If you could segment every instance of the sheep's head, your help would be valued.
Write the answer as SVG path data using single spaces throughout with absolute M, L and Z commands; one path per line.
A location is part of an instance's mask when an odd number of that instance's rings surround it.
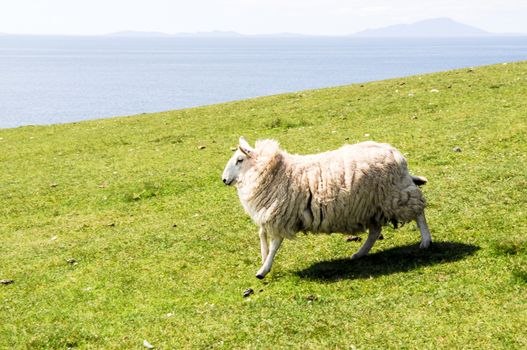
M 240 178 L 247 170 L 251 168 L 254 162 L 255 151 L 242 136 L 241 138 L 240 136 L 238 149 L 227 163 L 223 172 L 222 177 L 224 184 L 229 185 L 236 185 Z

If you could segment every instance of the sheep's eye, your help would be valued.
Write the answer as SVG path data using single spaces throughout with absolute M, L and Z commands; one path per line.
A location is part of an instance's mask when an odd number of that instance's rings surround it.
M 239 158 L 238 160 L 237 158 L 236 165 L 243 163 L 241 162 L 243 162 L 243 158 Z

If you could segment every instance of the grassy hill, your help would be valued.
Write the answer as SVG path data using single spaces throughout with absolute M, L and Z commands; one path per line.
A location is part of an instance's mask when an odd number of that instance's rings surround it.
M 257 349 L 301 348 L 305 349 L 468 348 L 520 349 L 527 348 L 527 61 L 267 97 L 171 112 L 60 125 L 0 130 L 0 241 L 0 279 L 13 279 L 14 283 L 0 285 L 0 349 L 141 349 L 145 339 L 158 349 L 193 348 Z M 276 138 L 290 153 L 313 153 L 368 139 L 391 143 L 407 155 L 412 173 L 428 177 L 424 191 L 429 203 L 427 215 L 435 245 L 427 252 L 418 251 L 419 234 L 414 225 L 384 230 L 384 240 L 377 242 L 368 258 L 353 262 L 348 259 L 362 243 L 347 242 L 343 235 L 301 235 L 295 240 L 284 242 L 270 274 L 262 282 L 253 277 L 260 264 L 257 228 L 243 212 L 234 189 L 224 186 L 219 177 L 241 134 L 251 142 L 258 138 Z M 247 287 L 256 291 L 251 297 L 241 297 Z

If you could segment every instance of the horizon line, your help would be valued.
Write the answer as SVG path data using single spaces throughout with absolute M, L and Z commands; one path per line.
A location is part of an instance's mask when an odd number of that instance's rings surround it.
M 419 20 L 409 23 L 400 23 L 379 27 L 362 29 L 355 32 L 336 34 L 311 34 L 285 31 L 279 32 L 249 34 L 227 29 L 222 29 L 190 31 L 186 31 L 171 33 L 155 30 L 147 30 L 125 29 L 104 33 L 95 34 L 47 33 L 14 33 L 0 32 L 0 36 L 64 36 L 87 37 L 113 36 L 132 37 L 140 37 L 144 38 L 151 37 L 214 37 L 281 37 L 348 37 L 352 36 L 365 37 L 406 37 L 410 38 L 415 37 L 473 37 L 496 36 L 527 36 L 527 33 L 515 32 L 492 32 L 454 20 L 448 17 L 436 17 Z M 409 34 L 387 34 L 382 35 L 376 34 L 365 34 L 380 31 L 392 29 L 396 27 L 413 26 L 426 22 L 436 22 L 439 20 L 479 31 L 479 33 L 469 34 L 437 35 L 438 34 L 425 35 L 421 35 L 417 32 Z
M 65 37 L 95 37 L 148 38 L 222 38 L 281 37 L 285 38 L 290 37 L 329 37 L 327 38 L 338 37 L 375 38 L 469 38 L 507 36 L 527 36 L 527 33 L 519 32 L 503 32 L 501 33 L 489 32 L 482 34 L 462 35 L 367 35 L 356 35 L 362 31 L 346 34 L 309 34 L 290 32 L 282 32 L 259 34 L 247 34 L 236 32 L 215 30 L 211 31 L 189 32 L 180 32 L 172 34 L 163 32 L 131 30 L 120 31 L 100 34 L 82 34 L 60 33 L 16 33 L 0 32 L 0 37 L 5 36 L 15 36 L 56 37 L 60 36 Z M 232 33 L 232 35 L 213 35 L 213 33 Z M 129 37 L 124 33 L 130 33 Z M 139 34 L 135 37 L 133 33 Z M 151 35 L 140 35 L 142 34 L 153 34 Z

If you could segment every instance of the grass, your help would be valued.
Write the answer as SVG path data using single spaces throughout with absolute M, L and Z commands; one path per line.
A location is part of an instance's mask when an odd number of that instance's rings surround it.
M 182 348 L 268 349 L 375 349 L 398 348 L 421 349 L 521 349 L 527 347 L 527 170 L 527 61 L 253 99 L 186 110 L 59 125 L 0 130 L 0 163 L 3 168 L 0 189 L 0 279 L 13 279 L 14 283 L 0 286 L 0 349 L 141 349 L 145 339 L 158 349 Z M 270 274 L 261 282 L 254 277 L 260 261 L 257 228 L 243 212 L 234 190 L 221 184 L 220 174 L 241 134 L 252 142 L 258 138 L 277 138 L 290 153 L 314 153 L 369 139 L 392 143 L 407 156 L 412 172 L 430 179 L 424 190 L 429 203 L 427 215 L 435 244 L 429 252 L 418 251 L 419 234 L 413 225 L 384 230 L 385 239 L 376 243 L 369 257 L 353 262 L 349 259 L 361 243 L 345 241 L 344 235 L 302 235 L 283 244 Z M 250 287 L 256 292 L 246 299 L 241 294 Z

